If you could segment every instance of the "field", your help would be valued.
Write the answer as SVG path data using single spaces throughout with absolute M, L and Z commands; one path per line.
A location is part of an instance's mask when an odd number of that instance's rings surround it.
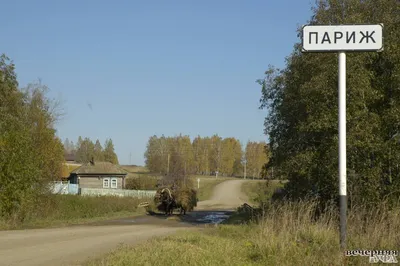
M 131 177 L 135 177 L 146 176 L 151 175 L 151 174 L 146 167 L 141 166 L 129 165 L 121 165 L 121 168 L 128 172 L 128 176 Z
M 84 197 L 77 195 L 49 195 L 44 197 L 37 203 L 35 208 L 25 209 L 23 221 L 15 217 L 8 220 L 0 220 L 0 230 L 14 229 L 31 228 L 57 227 L 66 225 L 77 224 L 93 221 L 144 214 L 145 210 L 137 207 L 139 203 L 147 199 L 123 198 L 106 196 L 98 197 Z

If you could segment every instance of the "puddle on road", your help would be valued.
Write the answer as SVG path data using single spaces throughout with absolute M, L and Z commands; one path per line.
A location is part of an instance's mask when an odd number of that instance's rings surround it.
M 132 224 L 141 225 L 149 225 L 151 224 L 156 225 L 158 224 L 163 225 L 167 225 L 172 226 L 176 221 L 176 225 L 196 225 L 215 224 L 219 224 L 225 220 L 229 217 L 230 212 L 224 211 L 195 211 L 191 212 L 184 216 L 175 215 L 171 217 L 167 217 L 163 215 L 152 215 L 140 217 L 130 217 L 111 220 L 105 221 L 101 221 L 90 224 L 93 225 L 134 225 Z
M 211 213 L 199 219 L 196 219 L 196 221 L 203 223 L 218 224 L 222 222 L 228 218 L 230 216 L 223 212 L 211 212 Z

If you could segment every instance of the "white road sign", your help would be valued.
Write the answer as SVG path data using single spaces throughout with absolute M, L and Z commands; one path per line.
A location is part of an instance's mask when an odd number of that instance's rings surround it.
M 346 51 L 383 51 L 383 23 L 376 25 L 313 25 L 303 27 L 302 35 L 302 52 L 338 52 L 338 76 L 339 102 L 338 107 L 339 115 L 338 119 L 339 123 L 338 133 L 339 137 L 339 181 L 340 215 L 340 245 L 343 250 L 346 246 L 347 209 L 347 166 L 346 133 Z
M 382 23 L 377 25 L 310 25 L 304 26 L 302 32 L 303 47 L 303 52 L 322 52 L 345 51 L 379 51 L 383 49 L 383 27 Z

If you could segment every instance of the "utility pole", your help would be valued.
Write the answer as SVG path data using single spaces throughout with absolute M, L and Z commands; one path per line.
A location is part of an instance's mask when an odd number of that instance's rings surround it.
M 247 162 L 245 159 L 244 164 L 244 179 L 246 179 L 246 170 Z
M 129 161 L 130 163 L 129 163 L 131 166 L 131 162 L 132 153 L 130 153 L 130 159 Z
M 167 174 L 169 174 L 169 169 L 170 159 L 170 155 L 168 152 L 167 166 Z
M 186 161 L 185 159 L 184 168 L 184 183 L 186 187 Z

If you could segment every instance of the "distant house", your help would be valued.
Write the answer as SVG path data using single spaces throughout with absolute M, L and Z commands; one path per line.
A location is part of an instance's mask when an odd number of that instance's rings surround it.
M 70 153 L 66 153 L 64 154 L 64 158 L 66 162 L 67 163 L 76 163 L 75 158 L 75 154 Z
M 125 187 L 125 180 L 127 173 L 123 169 L 118 166 L 108 162 L 95 162 L 92 160 L 91 162 L 84 164 L 78 168 L 72 171 L 69 179 L 71 184 L 79 184 L 79 188 L 93 188 L 116 189 L 121 189 Z

